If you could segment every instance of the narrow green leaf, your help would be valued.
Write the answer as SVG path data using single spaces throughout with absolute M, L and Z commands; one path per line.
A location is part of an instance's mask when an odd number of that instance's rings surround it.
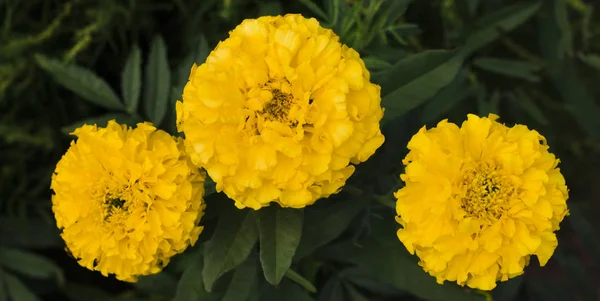
M 316 15 L 322 19 L 327 21 L 328 19 L 328 17 L 326 13 L 316 4 L 311 0 L 299 0 L 299 2 L 305 6 L 310 10 Z
M 363 60 L 367 68 L 367 69 L 371 70 L 384 69 L 384 70 L 389 68 L 393 66 L 392 65 L 386 61 L 376 57 L 372 56 L 368 57 L 363 58 Z
M 121 88 L 128 113 L 134 113 L 137 111 L 141 90 L 141 52 L 138 46 L 134 45 L 127 59 L 121 78 Z
M 96 105 L 109 109 L 121 110 L 124 108 L 119 98 L 113 90 L 107 83 L 91 70 L 75 65 L 62 63 L 58 60 L 37 54 L 35 58 L 39 66 L 51 75 L 53 79 L 64 87 L 70 90 L 84 99 Z
M 482 48 L 500 37 L 501 35 L 514 29 L 528 20 L 539 10 L 541 6 L 540 2 L 537 1 L 533 2 L 516 4 L 505 8 L 485 16 L 476 24 L 476 29 L 467 39 L 464 50 L 465 54 L 470 54 Z
M 593 139 L 600 140 L 600 115 L 600 106 L 592 95 L 579 77 L 573 60 L 566 60 L 563 65 L 560 71 L 554 74 L 554 83 L 566 105 L 567 109 L 575 118 L 581 128 Z
M 368 301 L 370 300 L 366 297 L 353 285 L 349 283 L 343 282 L 343 286 L 347 294 L 346 294 L 349 298 L 345 300 L 352 301 Z
M 258 236 L 258 232 L 254 215 L 248 210 L 239 210 L 231 208 L 220 215 L 213 237 L 206 243 L 205 247 L 204 266 L 202 271 L 205 288 L 210 292 L 214 283 L 221 275 L 237 266 L 245 260 L 256 243 Z
M 341 280 L 337 277 L 331 277 L 325 284 L 321 290 L 318 296 L 318 301 L 346 301 L 347 299 L 344 293 L 344 286 Z
M 279 284 L 285 273 L 291 265 L 295 253 L 300 241 L 302 235 L 303 219 L 303 210 L 290 208 L 282 208 L 277 205 L 271 205 L 256 212 L 260 236 L 260 259 L 263 269 L 265 277 L 269 283 L 275 285 Z
M 264 301 L 314 301 L 314 299 L 304 290 L 299 286 L 289 281 L 283 280 L 279 286 L 265 285 L 262 290 L 260 296 L 259 300 Z
M 542 125 L 549 125 L 549 122 L 545 115 L 532 98 L 528 96 L 521 90 L 516 90 L 514 95 L 513 93 L 508 93 L 508 98 L 517 105 L 522 107 L 534 120 Z
M 171 274 L 165 271 L 157 274 L 144 276 L 140 277 L 134 285 L 137 290 L 145 293 L 151 295 L 170 297 L 174 296 L 176 292 L 178 283 L 178 279 Z
M 477 104 L 478 112 L 480 116 L 486 116 L 491 113 L 496 114 L 500 114 L 499 109 L 500 95 L 498 91 L 496 90 L 489 96 L 484 86 L 479 86 L 477 93 Z
M 384 29 L 386 30 L 386 31 L 395 33 L 396 34 L 402 36 L 417 35 L 421 33 L 421 30 L 417 24 L 404 23 L 402 24 L 398 24 L 392 25 Z
M 404 291 L 399 289 L 392 285 L 388 283 L 376 280 L 364 273 L 361 269 L 354 267 L 343 270 L 339 273 L 339 277 L 343 279 L 344 282 L 350 283 L 358 287 L 368 291 L 376 292 L 380 294 L 400 299 L 409 295 L 409 294 Z
M 254 256 L 250 256 L 241 264 L 235 269 L 232 279 L 221 301 L 241 301 L 248 300 L 253 290 L 258 285 L 258 274 L 256 261 L 257 259 L 255 254 Z
M 450 84 L 443 88 L 429 101 L 425 105 L 422 112 L 421 119 L 423 123 L 427 123 L 440 120 L 444 118 L 445 114 L 463 100 L 473 94 L 474 90 L 468 86 L 466 72 L 461 72 Z
M 578 56 L 579 59 L 584 63 L 591 67 L 596 69 L 600 71 L 600 56 L 594 54 L 590 54 L 586 55 L 582 53 L 579 53 Z
M 525 61 L 504 59 L 489 57 L 479 57 L 473 60 L 473 65 L 484 70 L 502 75 L 519 79 L 523 79 L 532 82 L 538 82 L 540 81 L 539 77 L 535 75 L 535 72 L 539 71 L 540 67 Z
M 334 200 L 324 201 L 329 204 L 319 204 L 306 208 L 304 214 L 304 222 L 302 232 L 302 236 L 294 257 L 294 261 L 299 260 L 309 255 L 315 250 L 331 241 L 341 235 L 347 229 L 351 222 L 358 214 L 363 209 L 367 206 L 368 202 L 364 199 L 350 198 L 346 200 Z
M 559 44 L 559 52 L 561 57 L 565 55 L 569 56 L 573 56 L 573 38 L 572 33 L 573 31 L 570 23 L 569 18 L 568 6 L 567 1 L 559 0 L 552 0 L 547 2 L 553 2 L 554 17 L 561 34 L 561 38 Z
M 7 286 L 4 280 L 4 273 L 5 273 L 0 267 L 0 301 L 9 301 L 8 297 L 8 288 L 5 286 Z
M 285 274 L 285 277 L 293 281 L 308 291 L 312 293 L 316 293 L 317 291 L 316 287 L 309 281 L 301 275 L 291 269 L 288 269 Z
M 452 82 L 462 65 L 464 57 L 459 54 L 455 55 L 451 52 L 441 51 L 429 51 L 406 58 L 395 65 L 392 69 L 401 70 L 406 70 L 410 77 L 404 76 L 398 76 L 397 85 L 397 89 L 383 97 L 382 104 L 386 110 L 384 120 L 388 121 L 396 117 L 404 114 L 427 101 L 431 98 L 441 89 Z
M 138 123 L 143 121 L 128 114 L 114 113 L 109 113 L 104 115 L 92 117 L 79 121 L 67 126 L 62 127 L 61 130 L 63 133 L 67 135 L 73 132 L 75 129 L 80 127 L 85 124 L 92 125 L 96 125 L 102 127 L 106 127 L 109 121 L 113 119 L 117 122 L 121 124 L 125 124 L 133 127 Z
M 46 222 L 40 219 L 29 217 L 26 219 L 14 217 L 0 216 L 0 240 L 5 248 L 6 247 L 40 249 L 62 248 L 64 247 L 64 243 L 55 225 Z
M 455 54 L 453 51 L 439 50 L 430 50 L 405 57 L 396 63 L 386 71 L 374 73 L 371 79 L 382 87 L 382 96 L 385 96 L 399 87 L 408 84 L 413 80 L 433 70 L 437 67 L 452 59 Z M 398 54 L 396 50 L 392 49 L 384 49 L 391 56 L 397 56 Z
M 190 262 L 190 264 L 184 272 L 179 281 L 173 301 L 188 301 L 192 300 L 213 301 L 219 300 L 217 294 L 212 294 L 206 291 L 203 282 L 203 255 L 201 251 L 197 251 L 193 254 L 194 258 Z
M 569 206 L 570 215 L 567 220 L 577 235 L 581 240 L 583 244 L 585 249 L 589 252 L 590 255 L 594 256 L 596 261 L 600 263 L 600 242 L 597 237 L 600 237 L 600 232 L 588 219 L 583 213 L 583 209 L 579 205 L 573 204 Z
M 53 262 L 36 254 L 20 250 L 0 247 L 0 266 L 2 266 L 13 271 L 29 277 L 41 279 L 47 279 L 53 277 L 57 279 L 57 281 L 60 285 L 64 284 L 64 276 L 62 270 Z
M 391 284 L 399 289 L 407 291 L 423 299 L 435 301 L 481 301 L 485 299 L 480 295 L 451 283 L 447 282 L 442 285 L 437 284 L 435 278 L 429 275 L 419 266 L 415 257 L 410 255 L 401 243 L 394 241 L 395 237 L 390 237 L 388 244 L 372 239 L 360 243 L 362 247 L 357 246 L 351 242 L 344 242 L 329 246 L 319 254 L 324 259 L 352 263 L 375 280 Z M 393 233 L 392 228 L 389 232 Z
M 169 69 L 167 58 L 167 52 L 164 40 L 161 36 L 156 36 L 153 40 L 151 46 L 148 60 L 145 71 L 144 92 L 144 101 L 146 114 L 154 124 L 155 126 L 159 126 L 163 120 L 167 111 L 167 107 L 171 83 L 171 73 Z
M 281 15 L 282 13 L 282 6 L 280 2 L 260 2 L 258 3 L 259 9 L 259 15 L 262 16 L 270 16 Z
M 3 274 L 5 283 L 8 293 L 9 297 L 14 301 L 38 301 L 41 300 L 37 298 L 30 289 L 25 286 L 18 278 L 11 274 L 5 271 Z
M 342 6 L 345 6 L 344 0 L 327 0 L 327 4 L 328 22 L 329 27 L 332 28 L 338 24 L 339 17 Z

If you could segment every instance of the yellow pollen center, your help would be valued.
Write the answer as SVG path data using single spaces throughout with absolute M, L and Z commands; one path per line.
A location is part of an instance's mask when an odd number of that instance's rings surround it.
M 489 221 L 494 221 L 500 219 L 504 213 L 512 198 L 516 197 L 517 191 L 515 186 L 508 177 L 500 173 L 498 169 L 492 166 L 483 165 L 476 168 L 466 168 L 463 173 L 464 175 L 461 184 L 462 189 L 460 197 L 461 207 L 466 213 L 467 217 L 477 218 Z
M 271 89 L 272 99 L 265 104 L 263 110 L 260 112 L 266 119 L 274 121 L 278 121 L 282 122 L 287 121 L 288 114 L 290 110 L 292 104 L 293 98 L 291 94 L 285 93 L 278 89 Z

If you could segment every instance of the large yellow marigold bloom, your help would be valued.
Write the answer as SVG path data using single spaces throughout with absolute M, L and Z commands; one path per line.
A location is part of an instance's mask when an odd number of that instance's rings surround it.
M 119 280 L 135 281 L 137 276 L 158 273 L 168 263 L 170 258 L 195 243 L 203 227 L 197 225 L 204 211 L 203 195 L 205 175 L 196 168 L 183 151 L 183 139 L 177 140 L 164 131 L 158 130 L 149 123 L 140 123 L 135 130 L 110 120 L 106 128 L 84 125 L 73 132 L 79 138 L 72 142 L 70 148 L 58 163 L 52 178 L 51 188 L 54 192 L 52 199 L 54 215 L 68 249 L 81 265 L 89 269 L 99 271 L 105 276 L 114 273 Z
M 406 168 L 401 178 L 407 185 L 396 192 L 398 221 L 402 226 L 396 234 L 409 251 L 420 258 L 420 265 L 441 284 L 444 280 L 455 281 L 460 285 L 483 290 L 492 290 L 498 281 L 504 281 L 521 274 L 529 262 L 530 255 L 536 255 L 542 267 L 547 263 L 557 245 L 557 239 L 553 231 L 559 230 L 559 224 L 568 213 L 566 203 L 568 193 L 564 178 L 557 167 L 559 160 L 550 153 L 544 137 L 534 130 L 530 130 L 524 125 L 506 126 L 497 122 L 498 116 L 492 114 L 487 118 L 470 115 L 460 128 L 456 125 L 445 120 L 430 130 L 423 128 L 412 138 L 408 145 L 410 151 L 404 161 Z
M 177 102 L 178 129 L 186 135 L 186 148 L 194 163 L 206 169 L 211 178 L 216 182 L 218 191 L 224 191 L 240 208 L 249 207 L 257 210 L 275 201 L 285 207 L 300 208 L 339 191 L 355 169 L 350 163 L 357 164 L 368 159 L 384 141 L 378 124 L 384 113 L 380 104 L 380 87 L 370 82 L 370 74 L 356 51 L 340 43 L 338 37 L 331 30 L 322 28 L 315 19 L 290 14 L 283 16 L 269 16 L 245 20 L 231 32 L 229 38 L 219 43 L 202 65 L 193 67 L 183 94 L 183 102 Z

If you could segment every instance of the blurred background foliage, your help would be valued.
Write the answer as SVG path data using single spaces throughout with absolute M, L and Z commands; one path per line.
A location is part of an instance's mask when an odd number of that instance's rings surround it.
M 96 300 L 218 300 L 233 301 L 256 300 L 501 300 L 600 300 L 600 241 L 597 216 L 600 212 L 600 27 L 599 2 L 578 0 L 301 0 L 295 1 L 273 0 L 0 0 L 0 249 L 0 301 L 61 300 L 83 301 Z M 291 214 L 285 219 L 298 222 L 302 233 L 290 234 L 299 246 L 287 267 L 269 265 L 261 246 L 271 243 L 261 224 L 277 213 L 266 210 L 259 213 L 236 210 L 231 202 L 207 183 L 208 212 L 202 222 L 207 226 L 198 245 L 175 258 L 161 274 L 141 278 L 137 284 L 127 284 L 81 268 L 65 251 L 52 217 L 49 186 L 52 170 L 70 143 L 69 131 L 85 122 L 104 125 L 109 118 L 131 124 L 146 119 L 175 134 L 173 104 L 180 97 L 193 62 L 202 63 L 211 49 L 245 18 L 292 12 L 314 17 L 341 37 L 341 41 L 360 52 L 371 72 L 372 80 L 381 85 L 386 115 L 383 125 L 386 143 L 367 163 L 361 165 L 340 194 L 304 210 L 301 216 Z M 570 215 L 561 225 L 558 248 L 547 267 L 541 269 L 534 259 L 524 275 L 499 285 L 491 294 L 476 292 L 448 283 L 441 286 L 424 273 L 395 237 L 393 192 L 401 186 L 398 177 L 409 137 L 425 124 L 431 127 L 444 118 L 461 123 L 468 113 L 498 113 L 507 124 L 522 123 L 543 133 L 559 159 L 570 190 Z

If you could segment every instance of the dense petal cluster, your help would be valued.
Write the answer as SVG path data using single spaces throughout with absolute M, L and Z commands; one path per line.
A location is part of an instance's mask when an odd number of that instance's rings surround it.
M 245 20 L 231 32 L 229 38 L 219 43 L 202 65 L 193 67 L 183 94 L 183 102 L 177 102 L 178 129 L 186 135 L 186 149 L 195 164 L 204 168 L 216 183 L 218 191 L 223 191 L 234 200 L 239 208 L 250 207 L 257 210 L 275 201 L 285 207 L 300 208 L 339 191 L 354 170 L 354 165 L 367 160 L 385 140 L 378 125 L 383 113 L 380 103 L 380 87 L 370 82 L 370 74 L 356 51 L 340 43 L 338 37 L 330 30 L 322 28 L 315 19 L 307 19 L 299 15 L 290 14 L 283 16 L 269 16 Z
M 401 178 L 407 185 L 396 192 L 398 221 L 402 226 L 396 234 L 409 251 L 420 258 L 420 265 L 441 283 L 445 280 L 483 290 L 492 290 L 498 281 L 504 281 L 521 274 L 528 264 L 531 255 L 536 255 L 541 265 L 545 265 L 553 253 L 558 243 L 554 232 L 559 229 L 559 224 L 568 213 L 566 202 L 569 194 L 564 179 L 557 165 L 560 161 L 550 154 L 544 137 L 523 125 L 508 127 L 496 121 L 498 116 L 492 114 L 487 118 L 470 115 L 460 128 L 456 125 L 445 120 L 430 130 L 423 128 L 407 144 L 410 151 L 404 162 L 406 169 Z
M 170 258 L 195 243 L 203 227 L 198 225 L 204 209 L 203 196 L 205 175 L 194 166 L 185 153 L 182 139 L 177 140 L 164 131 L 158 130 L 149 123 L 139 123 L 135 129 L 110 121 L 106 128 L 85 125 L 74 131 L 77 138 L 59 162 L 52 177 L 51 189 L 55 192 L 52 198 L 54 215 L 68 249 L 81 265 L 89 269 L 99 271 L 104 275 L 115 274 L 118 279 L 126 281 L 135 281 L 137 276 L 157 273 L 168 263 Z

